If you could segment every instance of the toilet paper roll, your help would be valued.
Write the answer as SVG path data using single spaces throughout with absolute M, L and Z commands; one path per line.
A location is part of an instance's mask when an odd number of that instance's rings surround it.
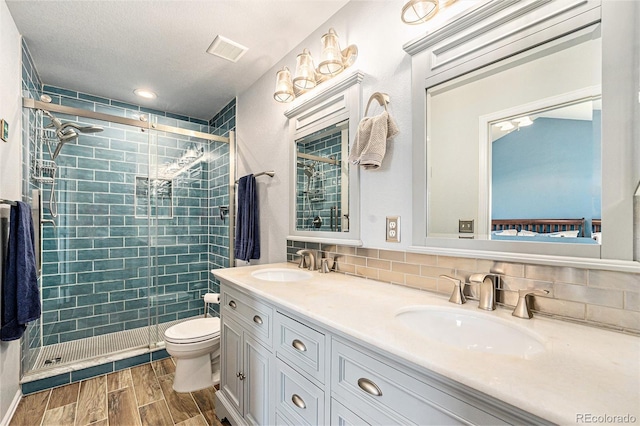
M 204 302 L 207 303 L 211 304 L 212 303 L 219 304 L 220 302 L 220 294 L 218 293 L 206 293 L 204 296 Z

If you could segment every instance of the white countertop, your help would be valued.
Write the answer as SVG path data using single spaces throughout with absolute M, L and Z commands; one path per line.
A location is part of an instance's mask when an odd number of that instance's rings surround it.
M 343 333 L 354 337 L 456 381 L 550 421 L 561 424 L 576 424 L 580 414 L 596 416 L 634 416 L 640 423 L 640 338 L 611 331 L 541 317 L 525 320 L 512 317 L 510 310 L 499 308 L 489 313 L 477 309 L 477 301 L 472 300 L 460 306 L 448 302 L 448 298 L 427 292 L 337 273 L 321 274 L 315 271 L 312 278 L 304 281 L 282 282 L 265 281 L 253 277 L 250 273 L 263 268 L 298 268 L 295 264 L 282 263 L 215 270 L 211 272 L 218 278 L 228 281 L 261 297 Z M 394 316 L 399 309 L 415 305 L 426 305 L 450 307 L 505 319 L 525 328 L 542 337 L 546 351 L 529 359 L 459 349 L 427 338 L 403 326 Z

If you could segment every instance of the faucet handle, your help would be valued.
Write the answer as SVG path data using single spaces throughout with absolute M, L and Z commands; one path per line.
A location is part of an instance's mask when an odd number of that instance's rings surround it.
M 519 297 L 515 308 L 511 315 L 525 319 L 529 319 L 533 317 L 533 315 L 531 311 L 527 300 L 527 296 L 532 295 L 545 295 L 550 292 L 546 290 L 526 289 L 522 290 L 521 288 L 518 292 Z
M 321 260 L 321 264 L 319 272 L 322 273 L 328 273 L 332 271 L 334 265 L 335 259 L 331 258 L 322 258 Z M 330 265 L 331 262 L 331 267 Z
M 307 261 L 307 256 L 308 252 L 306 250 L 302 249 L 296 252 L 297 255 L 301 256 L 300 261 L 298 267 L 302 269 L 308 268 Z
M 465 283 L 459 279 L 455 278 L 445 275 L 440 275 L 440 277 L 451 281 L 454 283 L 454 289 L 449 300 L 449 302 L 458 304 L 462 304 L 466 303 L 466 298 L 463 291 Z

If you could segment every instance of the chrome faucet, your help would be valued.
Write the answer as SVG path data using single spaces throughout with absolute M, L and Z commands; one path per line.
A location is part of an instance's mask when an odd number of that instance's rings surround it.
M 316 252 L 312 250 L 307 249 L 303 249 L 296 252 L 296 254 L 302 256 L 299 264 L 299 268 L 308 268 L 309 271 L 313 271 L 317 270 L 316 259 Z M 304 262 L 306 262 L 307 256 L 309 259 L 308 264 Z
M 496 289 L 500 288 L 500 279 L 499 275 L 493 274 L 478 273 L 476 274 L 472 274 L 469 278 L 469 284 L 477 284 L 479 287 L 479 303 L 478 308 L 486 310 L 495 310 L 495 295 Z

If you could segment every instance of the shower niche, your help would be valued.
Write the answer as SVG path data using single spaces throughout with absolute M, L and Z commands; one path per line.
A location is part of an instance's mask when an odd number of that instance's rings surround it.
M 318 92 L 305 94 L 294 101 L 291 108 L 284 112 L 289 121 L 290 137 L 291 190 L 290 215 L 290 234 L 287 238 L 293 240 L 326 243 L 337 243 L 357 246 L 362 244 L 359 238 L 359 181 L 358 168 L 348 164 L 350 140 L 355 134 L 360 115 L 362 73 L 355 72 L 339 79 Z
M 173 200 L 172 193 L 173 181 L 169 179 L 151 179 L 147 177 L 140 176 L 136 176 L 135 193 L 135 218 L 145 218 L 149 216 L 159 218 L 173 218 Z

